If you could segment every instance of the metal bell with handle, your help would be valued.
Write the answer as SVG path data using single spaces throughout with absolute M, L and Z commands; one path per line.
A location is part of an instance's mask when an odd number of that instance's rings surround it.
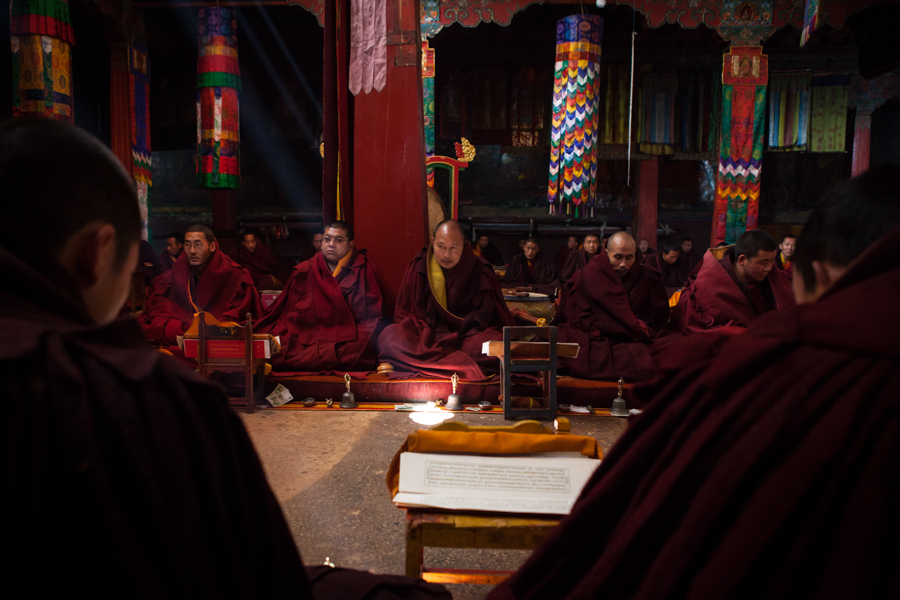
M 455 372 L 451 378 L 452 388 L 452 393 L 448 397 L 445 409 L 451 411 L 460 411 L 464 410 L 464 406 L 459 395 L 457 394 L 458 376 Z
M 618 382 L 618 395 L 614 400 L 610 412 L 610 416 L 629 416 L 629 412 L 625 401 L 623 397 L 623 389 L 624 381 L 621 377 Z
M 350 409 L 357 408 L 358 405 L 355 399 L 355 395 L 350 391 L 350 384 L 351 378 L 349 374 L 345 374 L 344 378 L 347 390 L 342 396 L 340 408 L 345 409 Z

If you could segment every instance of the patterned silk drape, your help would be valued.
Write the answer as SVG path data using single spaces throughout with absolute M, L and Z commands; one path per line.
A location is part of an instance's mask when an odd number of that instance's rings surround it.
M 769 104 L 769 128 L 768 145 L 770 150 L 790 151 L 805 151 L 809 149 L 809 131 L 812 95 L 809 75 L 781 75 L 773 74 L 768 88 Z
M 814 152 L 844 152 L 846 147 L 847 113 L 849 102 L 849 93 L 850 77 L 841 75 L 832 76 L 812 77 L 812 109 L 810 141 L 810 150 Z

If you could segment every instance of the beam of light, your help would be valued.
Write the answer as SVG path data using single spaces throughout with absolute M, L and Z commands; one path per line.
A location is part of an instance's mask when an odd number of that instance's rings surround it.
M 412 412 L 409 417 L 410 419 L 419 424 L 426 425 L 434 425 L 453 418 L 454 416 L 453 412 L 439 411 L 431 412 L 421 411 L 416 412 Z

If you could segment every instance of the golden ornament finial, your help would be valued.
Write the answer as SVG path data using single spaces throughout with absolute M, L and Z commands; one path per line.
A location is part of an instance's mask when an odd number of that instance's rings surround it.
M 350 373 L 345 373 L 344 378 L 346 386 L 348 392 L 350 392 L 350 386 L 351 378 L 349 374 Z
M 452 388 L 452 393 L 455 394 L 457 393 L 457 387 L 459 379 L 458 374 L 454 373 L 451 378 Z
M 461 140 L 462 151 L 463 155 L 459 160 L 466 162 L 471 162 L 474 158 L 476 154 L 476 151 L 473 145 L 467 139 L 463 137 Z
M 623 377 L 618 380 L 618 397 L 622 397 L 623 391 L 624 381 Z

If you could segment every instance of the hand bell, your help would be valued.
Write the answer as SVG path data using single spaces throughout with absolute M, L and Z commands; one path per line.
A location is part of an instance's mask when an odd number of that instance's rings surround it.
M 627 417 L 629 414 L 626 403 L 622 395 L 624 382 L 621 377 L 618 382 L 618 395 L 613 402 L 610 411 L 610 415 L 613 416 Z
M 349 374 L 345 374 L 344 378 L 345 380 L 347 391 L 343 394 L 341 399 L 340 408 L 345 409 L 350 409 L 357 408 L 358 405 L 355 399 L 355 395 L 350 390 L 350 378 Z
M 448 397 L 445 409 L 451 411 L 460 411 L 464 410 L 464 406 L 459 395 L 457 393 L 458 375 L 454 373 L 451 378 L 452 388 L 452 392 Z

